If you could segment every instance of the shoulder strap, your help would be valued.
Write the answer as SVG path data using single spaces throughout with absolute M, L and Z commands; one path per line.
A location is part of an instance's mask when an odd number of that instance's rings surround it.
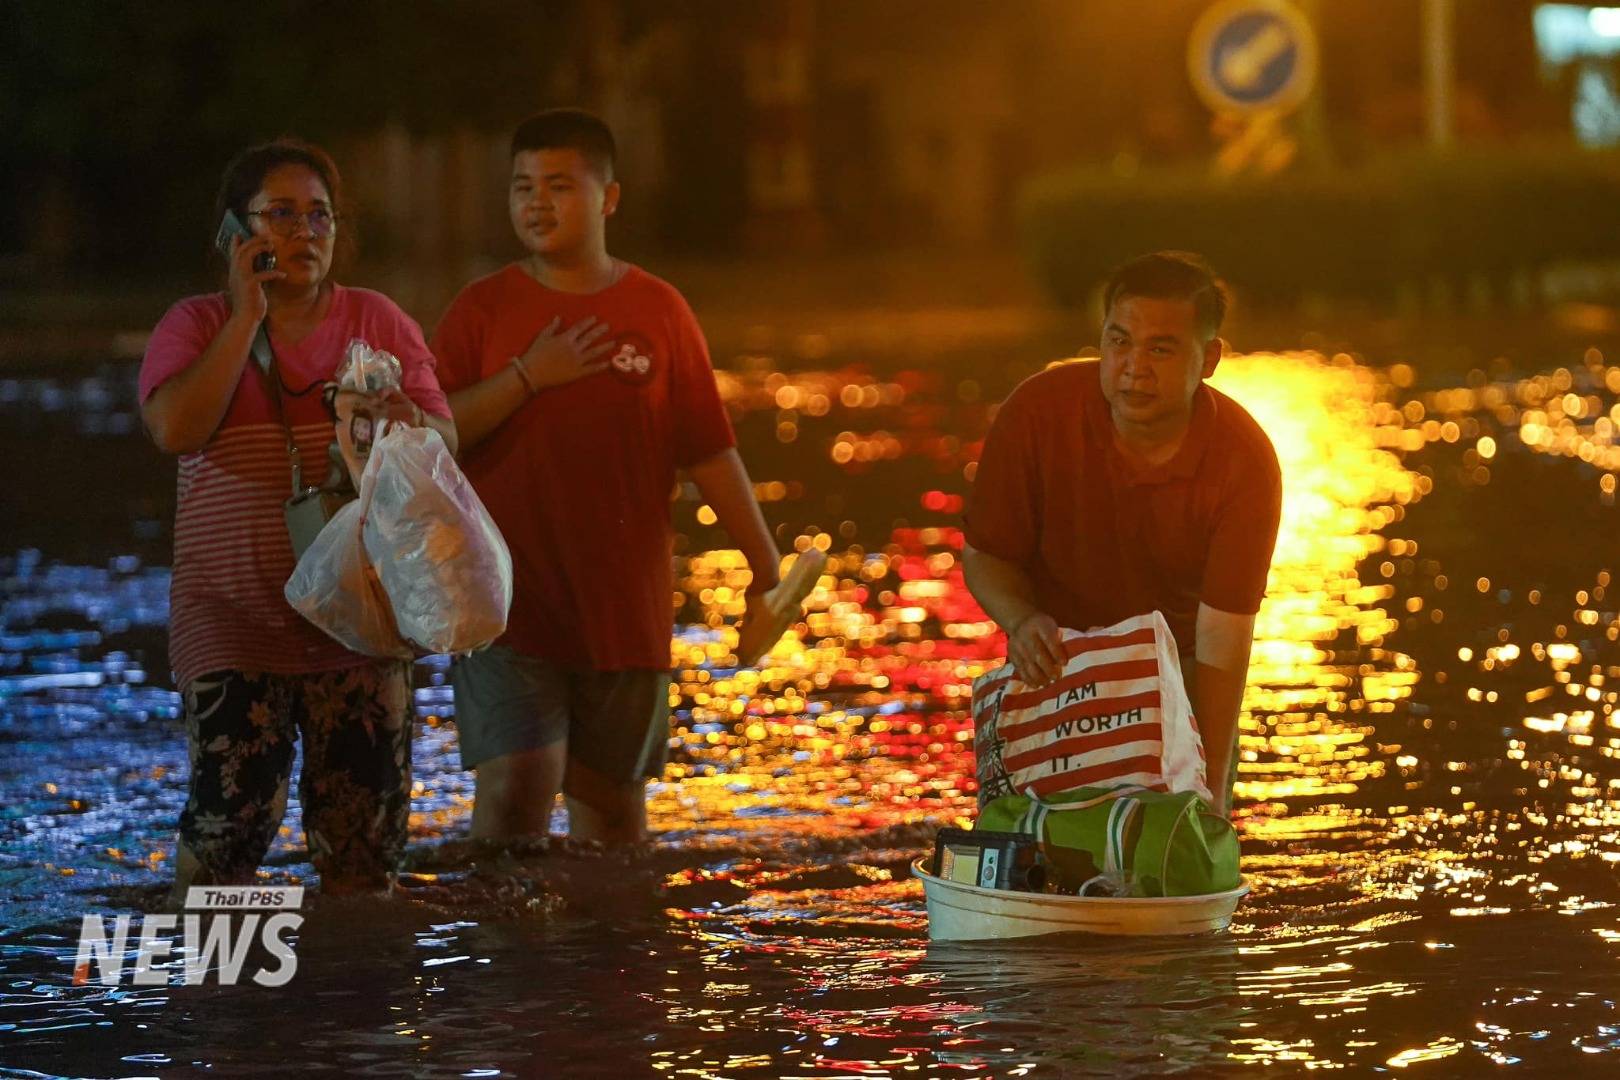
M 251 343 L 251 353 L 263 372 L 268 373 L 274 364 L 274 354 L 269 341 L 267 329 L 262 320 Z
M 1079 789 L 1071 793 L 1061 793 L 1056 800 L 1044 803 L 1048 810 L 1057 811 L 1084 810 L 1109 801 L 1147 791 L 1145 786 L 1134 784 L 1126 784 L 1121 786 L 1099 789 Z M 1060 801 L 1063 794 L 1077 794 L 1087 791 L 1092 793 L 1070 801 Z M 1035 802 L 1042 802 L 1041 798 L 1032 789 L 1021 792 Z
M 252 342 L 251 353 L 258 366 L 272 410 L 282 428 L 290 463 L 292 493 L 295 497 L 304 491 L 303 472 L 301 456 L 284 412 L 281 390 L 281 381 L 266 326 L 262 320 Z
M 1127 795 L 1120 795 L 1113 800 L 1105 823 L 1104 851 L 1099 873 L 1080 885 L 1078 895 L 1127 896 L 1133 895 L 1136 889 L 1132 873 L 1134 864 L 1133 853 L 1128 848 L 1131 827 L 1142 808 L 1139 799 Z
M 1131 825 L 1142 808 L 1138 799 L 1123 795 L 1116 800 L 1110 810 L 1107 826 L 1104 873 L 1117 880 L 1123 881 L 1132 861 L 1130 852 L 1126 850 Z

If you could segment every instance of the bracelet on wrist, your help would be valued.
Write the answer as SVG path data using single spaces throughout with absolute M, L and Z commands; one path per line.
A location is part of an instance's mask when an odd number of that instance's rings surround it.
M 523 365 L 520 357 L 513 356 L 509 365 L 523 383 L 529 397 L 533 397 L 538 393 L 539 389 Z

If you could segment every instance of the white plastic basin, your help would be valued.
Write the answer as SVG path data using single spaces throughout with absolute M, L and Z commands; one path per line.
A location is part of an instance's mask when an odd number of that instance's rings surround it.
M 1245 884 L 1226 892 L 1187 897 L 1143 898 L 1083 897 L 989 889 L 938 878 L 924 869 L 925 857 L 913 862 L 911 871 L 924 885 L 931 941 L 961 941 L 1017 938 L 1057 933 L 1085 932 L 1112 935 L 1184 935 L 1226 929 L 1241 898 L 1249 891 Z

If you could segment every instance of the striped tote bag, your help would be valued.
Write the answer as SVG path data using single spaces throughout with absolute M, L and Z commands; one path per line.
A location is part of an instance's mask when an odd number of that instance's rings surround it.
M 1158 792 L 1192 792 L 1209 802 L 1202 741 L 1183 683 L 1176 644 L 1163 615 L 1156 611 L 1095 630 L 1062 630 L 1067 660 L 1060 678 L 1038 690 L 1020 681 L 1010 662 L 975 679 L 972 702 L 979 806 L 1010 793 L 1041 798 L 1085 788 L 1135 787 Z

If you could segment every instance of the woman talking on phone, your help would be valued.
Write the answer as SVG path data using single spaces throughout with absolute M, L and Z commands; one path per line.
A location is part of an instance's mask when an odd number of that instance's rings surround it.
M 170 622 L 170 663 L 183 698 L 191 767 L 188 798 L 180 819 L 175 891 L 181 899 L 189 885 L 250 883 L 282 821 L 297 736 L 305 742 L 300 794 L 310 855 L 326 892 L 387 888 L 405 844 L 410 796 L 411 696 L 408 663 L 353 654 L 307 622 L 285 602 L 282 589 L 296 562 L 284 512 L 297 462 L 304 484 L 319 484 L 326 474 L 335 425 L 321 398 L 352 338 L 397 356 L 403 392 L 338 395 L 340 418 L 361 409 L 374 418 L 433 426 L 455 450 L 455 428 L 419 327 L 381 293 L 340 286 L 329 278 L 336 242 L 345 228 L 340 177 L 330 157 L 316 146 L 282 139 L 241 152 L 225 169 L 215 211 L 226 268 L 226 292 L 188 297 L 171 307 L 153 331 L 138 378 L 143 420 L 160 449 L 179 456 Z

